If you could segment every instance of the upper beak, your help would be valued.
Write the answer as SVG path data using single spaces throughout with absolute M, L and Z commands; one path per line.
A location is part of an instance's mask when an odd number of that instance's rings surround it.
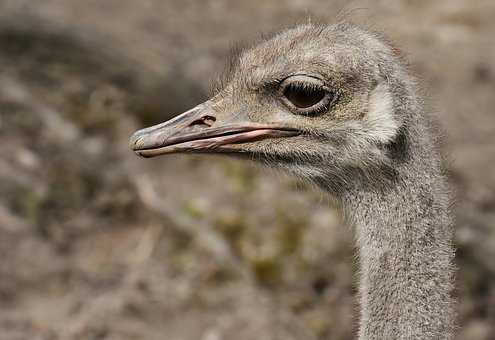
M 164 154 L 194 152 L 242 152 L 239 148 L 231 147 L 235 144 L 251 142 L 262 139 L 294 136 L 300 133 L 297 129 L 282 126 L 278 124 L 263 124 L 250 122 L 243 114 L 225 114 L 221 115 L 213 109 L 211 103 L 208 101 L 166 122 L 137 131 L 130 137 L 130 148 L 139 155 L 145 157 L 152 157 Z

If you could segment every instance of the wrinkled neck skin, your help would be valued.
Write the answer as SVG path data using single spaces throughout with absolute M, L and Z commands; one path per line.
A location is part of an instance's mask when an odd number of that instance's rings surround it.
M 395 174 L 380 185 L 371 184 L 373 180 L 356 177 L 355 181 L 339 193 L 341 203 L 346 222 L 354 227 L 360 263 L 359 283 L 361 312 L 360 321 L 359 340 L 406 339 L 452 339 L 454 314 L 451 294 L 453 277 L 452 221 L 449 214 L 450 196 L 447 183 L 441 171 L 439 158 L 431 148 L 416 144 L 409 146 L 409 158 L 396 168 Z M 323 181 L 319 184 L 329 191 L 333 191 Z

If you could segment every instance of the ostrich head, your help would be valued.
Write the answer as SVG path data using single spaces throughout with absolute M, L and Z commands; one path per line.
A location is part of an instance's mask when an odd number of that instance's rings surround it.
M 136 132 L 131 139 L 131 147 L 139 156 L 150 157 L 173 153 L 213 153 L 247 157 L 290 172 L 307 180 L 320 183 L 324 180 L 331 191 L 339 191 L 347 183 L 365 175 L 390 173 L 390 146 L 405 118 L 398 113 L 398 106 L 404 106 L 404 100 L 395 99 L 405 91 L 404 76 L 396 60 L 395 51 L 372 34 L 350 25 L 342 24 L 328 27 L 300 26 L 276 35 L 237 56 L 221 90 L 209 100 L 167 122 Z
M 360 280 L 361 314 L 360 339 L 451 339 L 454 319 L 450 293 L 452 286 L 452 222 L 449 212 L 449 193 L 427 117 L 416 94 L 414 82 L 400 62 L 396 51 L 376 35 L 350 25 L 341 24 L 327 27 L 301 26 L 281 33 L 240 54 L 222 89 L 208 101 L 167 122 L 136 132 L 131 139 L 131 146 L 138 155 L 149 157 L 172 153 L 213 153 L 247 157 L 287 171 L 322 187 L 339 199 L 348 221 L 355 226 L 361 267 Z

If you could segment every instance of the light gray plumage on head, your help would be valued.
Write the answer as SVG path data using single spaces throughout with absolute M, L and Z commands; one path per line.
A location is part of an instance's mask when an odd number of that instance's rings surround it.
M 378 35 L 349 24 L 339 24 L 331 26 L 302 25 L 282 32 L 239 54 L 223 86 L 213 98 L 173 120 L 138 132 L 131 138 L 131 145 L 138 154 L 147 157 L 176 152 L 220 153 L 258 160 L 272 167 L 280 168 L 321 187 L 340 201 L 346 221 L 354 227 L 359 251 L 360 269 L 359 281 L 361 313 L 359 338 L 372 340 L 393 339 L 452 339 L 454 326 L 453 301 L 451 295 L 453 283 L 453 265 L 452 226 L 449 188 L 442 170 L 441 158 L 437 150 L 434 130 L 418 96 L 414 79 L 410 76 L 397 51 Z

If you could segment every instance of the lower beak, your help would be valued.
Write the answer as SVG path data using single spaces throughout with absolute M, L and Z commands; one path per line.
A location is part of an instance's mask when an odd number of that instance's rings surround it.
M 301 133 L 296 129 L 274 124 L 262 124 L 245 121 L 240 114 L 232 114 L 231 119 L 227 116 L 221 119 L 208 102 L 206 102 L 166 122 L 147 128 L 138 131 L 133 134 L 130 140 L 131 149 L 137 154 L 144 157 L 151 157 L 174 153 L 219 153 L 242 152 L 241 148 L 235 147 L 232 145 L 258 141 L 263 139 L 295 136 Z

